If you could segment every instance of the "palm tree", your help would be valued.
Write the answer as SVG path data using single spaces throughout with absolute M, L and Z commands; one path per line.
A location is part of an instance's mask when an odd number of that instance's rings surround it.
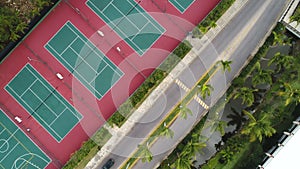
M 283 29 L 282 31 L 278 33 L 274 31 L 272 33 L 274 37 L 273 43 L 272 46 L 283 45 L 290 45 L 290 41 L 292 40 L 283 33 L 284 31 Z
M 279 44 L 280 45 L 284 44 L 283 43 L 283 36 L 282 38 L 283 34 L 281 33 L 278 34 L 277 32 L 273 31 L 272 30 L 273 37 L 274 35 L 273 45 L 271 46 L 275 46 Z
M 226 163 L 230 161 L 233 157 L 235 153 L 234 154 L 233 149 L 232 151 L 228 145 L 227 147 L 221 150 L 220 152 L 221 156 L 221 161 L 222 159 L 223 163 Z
M 227 126 L 227 122 L 220 120 L 219 120 L 216 127 L 216 131 L 219 131 L 222 137 L 225 133 L 225 127 Z
M 253 104 L 254 100 L 254 96 L 253 92 L 258 91 L 257 89 L 253 89 L 246 87 L 242 87 L 238 89 L 233 98 L 234 99 L 241 98 L 242 100 L 242 104 L 248 104 L 246 105 L 251 106 Z
M 230 66 L 232 63 L 232 61 L 226 61 L 222 60 L 218 62 L 221 63 L 223 71 L 225 72 L 226 70 L 230 72 L 231 70 L 231 66 Z
M 213 117 L 209 119 L 208 117 L 205 124 L 204 123 L 204 128 L 210 128 L 211 133 L 212 132 L 219 131 L 222 137 L 225 133 L 225 127 L 227 126 L 227 122 L 223 121 L 219 119 L 219 116 L 215 116 L 217 117 Z
M 209 28 L 213 28 L 217 27 L 217 25 L 215 21 L 211 21 L 209 25 Z
M 138 148 L 141 150 L 140 155 L 139 157 L 141 158 L 143 163 L 146 162 L 151 162 L 153 157 L 153 156 L 149 148 L 148 142 L 147 144 L 138 145 Z
M 263 113 L 260 117 L 259 119 L 255 119 L 255 118 L 252 114 L 247 111 L 243 110 L 244 113 L 248 116 L 250 121 L 249 122 L 245 128 L 241 131 L 242 134 L 249 135 L 250 137 L 250 142 L 253 142 L 258 139 L 261 142 L 264 136 L 271 137 L 275 132 L 276 134 L 276 130 L 271 126 L 270 115 L 269 113 Z
M 295 62 L 295 58 L 292 56 L 287 55 L 283 55 L 279 52 L 278 52 L 269 60 L 268 65 L 269 67 L 272 64 L 276 64 L 277 68 L 277 72 L 279 72 L 282 68 L 289 69 L 293 67 Z
M 204 34 L 208 31 L 208 27 L 202 26 L 202 24 L 199 28 L 200 32 L 203 34 Z
M 272 84 L 272 77 L 271 75 L 273 71 L 271 70 L 264 70 L 260 69 L 252 78 L 252 84 L 255 86 L 259 84 Z
M 298 102 L 299 104 L 300 100 L 300 90 L 293 87 L 294 86 L 286 82 L 283 82 L 284 91 L 277 91 L 277 95 L 281 96 L 286 99 L 285 105 L 287 105 L 293 102 Z
M 245 114 L 241 112 L 240 113 L 236 111 L 232 106 L 231 109 L 233 113 L 228 115 L 227 118 L 231 119 L 230 120 L 228 123 L 228 125 L 236 125 L 236 130 L 238 130 L 242 127 L 243 123 L 245 123 L 247 119 L 245 118 Z
M 296 8 L 295 12 L 293 14 L 290 18 L 290 22 L 296 21 L 297 23 L 297 27 L 300 22 L 300 9 L 298 8 Z
M 189 114 L 192 115 L 193 114 L 191 110 L 189 108 L 188 109 L 186 105 L 180 105 L 177 109 L 178 112 L 179 110 L 180 115 L 183 119 L 187 119 L 187 115 Z
M 192 140 L 188 142 L 185 146 L 181 154 L 179 155 L 183 156 L 187 156 L 191 157 L 196 155 L 196 153 L 200 152 L 201 149 L 205 147 L 206 147 L 206 143 L 204 142 L 199 142 L 199 140 L 194 142 L 193 140 Z
M 161 131 L 159 135 L 162 136 L 164 136 L 168 138 L 173 138 L 174 134 L 174 133 L 170 128 L 166 126 L 166 123 L 164 123 L 163 129 Z
M 191 169 L 191 168 L 193 161 L 191 157 L 185 156 L 179 156 L 177 153 L 178 158 L 176 160 L 171 166 L 171 168 L 182 169 Z
M 198 84 L 197 88 L 198 86 L 198 92 L 204 100 L 205 98 L 206 100 L 206 97 L 211 95 L 211 91 L 215 90 L 214 89 L 211 85 L 207 84 L 202 84 L 204 85 L 200 86 Z

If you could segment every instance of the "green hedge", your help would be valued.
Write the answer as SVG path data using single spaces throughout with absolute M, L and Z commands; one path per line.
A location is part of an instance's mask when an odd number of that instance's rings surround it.
M 228 10 L 235 1 L 236 0 L 222 0 L 207 16 L 197 27 L 201 30 L 202 33 L 206 33 L 211 27 L 213 27 L 212 23 L 214 23 Z
M 82 143 L 82 144 L 81 148 L 72 154 L 71 153 L 71 157 L 69 160 L 65 165 L 63 168 L 66 169 L 73 169 L 80 165 L 80 162 L 84 162 L 86 163 L 91 160 L 89 159 L 91 158 L 86 159 L 87 156 L 92 157 L 95 155 L 98 150 L 100 150 L 103 145 L 111 138 L 111 133 L 110 135 L 109 131 L 102 127 L 88 140 Z M 90 155 L 89 154 L 93 148 L 97 148 L 97 151 L 92 152 L 95 153 Z

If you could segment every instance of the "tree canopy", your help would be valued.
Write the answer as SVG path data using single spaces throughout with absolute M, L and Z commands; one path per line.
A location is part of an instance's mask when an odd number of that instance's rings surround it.
M 0 1 L 0 50 L 3 50 L 6 45 L 10 42 L 11 42 L 15 41 L 19 39 L 21 34 L 25 31 L 32 18 L 39 14 L 39 13 L 45 6 L 49 6 L 51 4 L 51 0 L 30 0 L 32 1 L 24 0 L 20 0 L 18 1 Z

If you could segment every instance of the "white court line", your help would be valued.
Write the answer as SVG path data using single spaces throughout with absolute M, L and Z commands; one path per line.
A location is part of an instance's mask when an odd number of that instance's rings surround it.
M 0 161 L 1 164 L 3 160 L 6 159 L 7 156 L 11 154 L 11 152 L 21 143 L 17 142 L 11 150 L 10 148 L 10 150 Z
M 41 104 L 45 105 L 51 112 L 56 118 L 58 116 L 52 111 L 50 107 L 46 104 L 45 103 L 46 100 L 39 99 L 41 98 L 37 95 L 36 94 L 33 90 L 29 89 L 31 92 L 32 90 L 32 92 L 41 102 Z M 49 97 L 51 95 L 53 94 L 51 93 L 47 95 L 50 95 L 48 96 L 46 97 Z M 35 112 L 37 113 L 36 110 Z
M 46 82 L 47 83 L 47 82 L 39 72 L 32 67 L 35 71 L 40 77 L 36 76 L 32 71 L 28 69 L 42 84 L 42 85 L 48 89 L 50 92 L 51 90 L 51 94 L 54 95 L 57 100 L 65 106 L 63 107 L 66 107 L 70 109 L 71 110 L 69 107 L 69 106 L 73 108 L 74 108 L 74 110 L 78 112 L 79 113 L 73 106 L 69 105 L 67 105 L 59 98 L 57 98 L 59 97 L 53 94 L 53 93 L 57 90 L 52 86 L 51 85 L 49 82 L 48 84 L 51 88 L 52 87 L 53 90 L 52 90 L 46 86 L 47 85 L 43 83 L 41 79 L 44 79 Z M 64 99 L 64 98 L 59 92 L 55 92 L 60 96 Z M 72 111 L 71 111 L 72 113 L 74 112 Z M 79 118 L 78 120 L 80 120 Z M 54 89 L 54 92 L 53 91 Z
M 149 23 L 151 24 L 151 22 L 148 22 L 142 27 L 142 29 L 146 27 Z M 138 35 L 140 34 L 136 34 L 131 38 L 129 38 L 133 41 L 134 38 Z
M 127 19 L 138 31 L 138 32 L 142 31 L 135 25 L 137 24 L 135 24 L 130 20 L 126 18 L 126 13 L 125 16 L 123 12 L 118 9 L 120 8 L 117 8 L 113 3 L 112 5 L 113 7 L 123 15 L 123 17 Z M 122 22 L 122 21 L 123 20 L 119 21 Z
M 62 138 L 52 127 L 48 125 L 48 123 L 44 121 L 45 120 L 29 106 L 26 101 L 17 94 L 14 89 L 13 89 L 8 85 L 7 85 L 18 97 L 25 105 L 27 105 L 30 110 L 35 113 L 40 120 L 46 124 L 45 126 L 49 128 L 55 134 L 62 140 L 67 134 Z M 35 68 L 32 67 L 32 69 L 34 69 L 37 74 L 37 75 L 28 68 L 26 66 L 30 64 L 26 64 L 24 68 L 23 69 L 25 68 L 39 80 L 47 89 L 51 91 L 40 79 L 41 78 L 43 78 L 44 77 L 40 75 L 39 72 L 36 71 Z M 78 121 L 74 126 L 72 129 L 78 124 L 83 117 L 82 114 L 80 114 L 73 106 L 72 108 L 75 109 L 73 110 L 78 112 L 75 116 L 74 111 L 71 111 L 72 113 L 78 120 Z M 59 141 L 49 132 L 47 128 L 46 128 L 37 120 L 44 129 L 54 138 L 55 138 L 56 141 L 60 142 L 62 141 Z M 65 105 L 64 102 L 55 95 L 54 95 L 57 99 L 59 101 L 66 107 L 69 107 Z M 78 115 L 79 114 L 81 117 L 81 119 L 78 119 Z M 51 84 L 48 85 L 50 86 L 54 89 L 56 89 L 51 86 Z M 22 104 L 19 104 L 26 109 Z M 62 97 L 63 98 L 60 94 L 60 93 L 56 92 Z M 37 77 L 38 74 L 41 77 Z M 70 129 L 68 133 L 71 131 Z M 46 81 L 45 78 L 44 80 Z M 72 110 L 73 109 L 69 109 L 71 110 Z M 10 93 L 9 91 L 8 93 Z
M 91 51 L 92 51 L 102 60 L 109 66 L 114 70 L 113 66 L 112 68 L 111 65 L 103 58 L 106 57 L 108 59 L 111 64 L 112 64 L 123 73 L 119 68 L 117 65 L 116 65 L 103 54 L 91 41 L 89 41 L 89 39 L 70 22 L 68 21 L 71 26 L 70 26 L 67 24 L 66 26 L 81 39 L 84 43 L 84 44 L 88 46 Z M 78 31 L 85 39 L 80 38 L 82 37 L 75 31 Z M 84 58 L 82 57 L 78 54 L 78 55 L 84 62 Z M 100 52 L 103 56 L 99 55 Z M 97 72 L 97 70 L 93 70 L 96 72 Z M 89 42 L 91 43 L 89 45 L 88 41 Z M 119 73 L 117 72 L 116 72 L 117 74 Z M 54 50 L 56 51 L 55 48 Z
M 41 153 L 47 158 L 49 159 L 47 160 L 46 160 L 40 156 L 36 154 L 38 156 L 42 159 L 47 163 L 46 166 L 47 166 L 52 162 L 51 158 L 49 158 L 47 154 L 33 141 L 30 137 L 26 136 L 26 134 L 7 116 L 1 108 L 0 109 L 0 113 L 1 113 L 6 116 L 6 117 L 10 122 L 11 123 L 15 126 L 13 127 L 17 127 L 17 131 L 20 131 L 23 135 L 21 136 L 23 136 L 27 139 L 31 141 L 30 143 L 32 143 L 40 152 Z M 17 137 L 13 136 L 16 141 L 18 141 L 19 144 L 23 147 L 26 152 L 27 150 L 27 153 L 31 153 L 28 148 L 24 145 L 20 141 Z M 1 125 L 10 133 L 12 132 L 5 126 L 0 122 L 0 126 Z
M 105 65 L 102 70 L 98 73 L 96 71 L 96 75 L 89 84 L 92 86 L 95 86 L 91 84 L 94 83 L 96 78 L 98 77 L 107 66 L 108 65 Z
M 87 78 L 85 78 L 72 66 L 66 61 L 66 59 L 60 56 L 59 56 L 63 61 L 64 59 L 64 61 L 68 66 L 72 68 L 72 70 L 69 70 L 67 67 L 67 69 L 72 72 L 70 73 L 74 75 L 74 71 L 76 73 L 75 75 L 76 78 L 78 79 L 79 82 L 84 83 L 79 79 L 78 78 L 79 77 L 76 77 L 77 76 L 80 76 L 86 84 L 89 84 L 89 82 L 85 79 Z M 97 92 L 97 94 L 101 95 L 102 98 L 102 95 L 92 86 L 88 86 L 90 87 L 95 90 L 93 91 L 95 92 Z M 93 95 L 95 94 L 91 92 L 89 88 L 86 87 L 85 84 L 83 86 L 89 91 L 93 94 Z M 59 63 L 63 64 L 61 65 L 65 67 L 65 65 L 59 61 L 56 57 L 55 57 Z M 52 48 L 52 46 L 48 46 L 51 48 L 56 52 L 55 49 Z M 59 55 L 58 52 L 57 54 Z
M 65 107 L 63 111 L 57 116 L 56 117 L 53 121 L 52 119 L 52 122 L 48 125 L 52 126 L 52 124 L 62 115 L 60 114 L 64 114 L 62 113 L 67 109 L 69 108 Z
M 73 41 L 72 39 L 72 42 L 59 54 L 61 55 L 65 53 L 67 49 L 69 49 L 73 43 L 77 40 L 78 36 L 76 38 L 75 37 Z M 56 52 L 58 53 L 57 50 Z M 50 45 L 49 43 L 48 45 Z M 76 34 L 75 35 L 76 37 Z
M 28 88 L 32 88 L 31 87 L 37 80 L 36 78 L 28 87 L 20 96 L 21 97 L 30 89 Z
M 113 1 L 114 0 L 110 1 L 107 5 L 103 10 L 103 11 L 107 9 L 106 8 L 110 6 L 110 3 L 111 5 Z M 100 11 L 99 8 L 98 10 Z
M 158 34 L 160 34 L 160 36 L 154 41 L 152 43 L 147 49 L 141 49 L 138 44 L 137 44 L 132 40 L 128 38 L 128 34 L 127 36 L 114 22 L 112 22 L 110 18 L 109 18 L 101 11 L 99 9 L 92 1 L 88 0 L 89 1 L 86 1 L 86 4 L 97 16 L 101 18 L 98 13 L 95 12 L 94 9 L 90 8 L 89 5 L 87 5 L 87 2 L 90 2 L 96 9 L 96 10 L 104 16 L 109 22 L 110 23 L 105 23 L 108 25 L 112 28 L 114 28 L 118 30 L 121 34 L 120 36 L 118 32 L 117 33 L 125 42 L 127 38 L 132 44 L 133 45 L 127 43 L 133 50 L 137 52 L 140 56 L 147 52 L 151 47 L 163 34 L 166 31 L 165 28 L 160 25 L 152 16 L 147 13 L 147 15 L 143 13 L 146 13 L 146 10 L 143 9 L 142 6 L 139 5 L 140 8 L 144 10 L 145 11 L 142 11 L 138 9 L 137 10 L 139 13 L 141 15 L 148 20 L 148 22 L 152 23 L 153 26 L 158 30 Z M 128 1 L 132 8 L 133 7 L 136 5 L 134 5 L 129 1 Z M 157 25 L 156 25 L 148 19 L 151 18 Z M 163 32 L 161 32 L 159 28 L 158 29 L 157 24 L 162 30 L 163 28 Z M 135 49 L 134 49 L 132 45 L 138 49 L 138 51 Z M 127 18 L 129 17 L 127 17 L 123 15 L 123 17 Z M 139 32 L 136 34 L 140 34 L 140 30 Z M 138 53 L 141 52 L 142 52 L 142 54 Z M 110 26 L 111 23 L 112 26 Z
M 5 131 L 5 127 L 0 133 L 0 135 Z
M 27 103 L 24 99 L 19 97 L 17 93 L 9 86 L 8 86 L 19 98 L 22 102 L 23 104 L 27 105 L 32 112 L 36 115 L 37 115 L 39 119 L 45 123 L 47 127 L 48 126 L 56 135 L 58 135 L 59 138 L 60 136 L 54 131 L 53 131 L 54 130 L 50 127 L 48 125 L 38 114 L 39 113 L 35 113 L 35 112 Z M 44 125 L 41 124 L 38 119 L 36 120 L 40 125 L 41 126 L 56 140 L 56 139 L 48 130 L 48 129 L 44 127 Z M 21 104 L 20 104 L 26 111 L 28 109 L 25 107 Z M 30 116 L 32 113 L 29 112 Z M 17 102 L 19 102 L 18 99 Z
M 82 59 L 84 58 L 79 58 L 83 61 L 81 61 L 79 64 L 74 65 L 77 67 L 82 63 L 84 62 L 87 66 L 88 64 L 88 68 L 89 66 L 95 73 L 96 75 L 97 71 L 85 60 L 82 60 Z M 71 46 L 70 49 L 75 53 L 76 53 L 77 56 L 80 57 L 80 56 Z M 85 59 L 88 57 L 89 56 L 85 57 Z
M 87 39 L 83 33 L 79 30 L 69 21 L 67 21 L 67 23 L 63 25 L 66 26 L 82 40 L 89 49 L 97 56 L 109 66 L 114 73 L 118 75 L 118 80 L 114 82 L 114 84 L 110 86 L 110 87 L 102 96 L 102 94 L 98 92 L 94 86 L 89 85 L 93 90 L 93 92 L 95 92 L 101 96 L 101 98 L 108 92 L 109 92 L 114 85 L 121 79 L 124 74 L 124 72 L 116 65 L 103 54 L 92 42 Z M 84 78 L 80 72 L 79 72 L 72 66 L 49 44 L 48 45 L 53 51 L 57 53 L 59 57 L 65 61 L 73 70 L 78 75 L 88 84 L 92 83 L 92 81 L 90 82 L 87 81 L 86 78 Z M 79 54 L 75 51 L 78 57 L 85 61 Z M 94 95 L 91 90 L 87 88 L 90 92 Z M 79 34 L 75 31 L 77 31 L 82 35 L 81 36 Z M 118 69 L 121 73 L 121 74 L 117 71 Z M 81 37 L 82 36 L 86 39 L 82 39 L 82 37 Z M 87 63 L 91 68 L 90 64 Z M 114 65 L 115 67 L 115 68 L 111 66 Z M 108 60 L 107 62 L 105 59 L 105 58 Z M 95 71 L 93 68 L 92 69 Z
M 181 5 L 177 0 L 173 0 L 175 1 L 173 2 L 180 6 L 183 10 L 184 11 L 179 10 L 175 5 L 176 4 L 172 4 L 174 3 L 170 0 L 168 0 L 178 11 L 182 14 L 196 1 L 194 0 L 186 7 L 186 8 Z
M 160 32 L 160 30 L 156 25 L 152 25 L 157 28 L 157 29 L 160 33 L 164 33 L 165 31 L 164 27 L 162 27 L 156 19 L 155 19 L 149 14 L 147 12 L 140 4 L 139 7 L 144 11 L 139 10 L 141 9 L 136 8 L 139 12 L 139 14 L 141 14 L 149 21 L 147 22 L 153 23 L 151 20 L 150 22 L 150 19 L 154 21 L 154 22 L 155 23 L 159 25 L 164 31 L 162 32 Z M 133 6 L 131 7 L 133 7 L 136 5 L 131 3 L 136 1 L 133 1 L 131 2 L 130 0 L 126 0 Z

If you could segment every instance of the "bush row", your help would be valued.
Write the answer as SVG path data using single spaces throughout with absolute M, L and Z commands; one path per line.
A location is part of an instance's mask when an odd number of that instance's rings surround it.
M 103 145 L 110 139 L 111 135 L 109 132 L 109 131 L 102 127 L 88 140 L 82 143 L 82 145 L 80 149 L 75 152 L 71 154 L 71 158 L 69 160 L 65 165 L 63 168 L 66 169 L 73 169 L 77 167 L 82 161 L 88 161 L 91 159 L 84 159 L 88 156 L 92 149 L 96 147 L 98 151 L 99 150 L 100 150 Z M 90 156 L 94 156 L 96 154 L 94 154 Z
M 235 1 L 236 0 L 222 0 L 207 16 L 197 27 L 201 30 L 202 33 L 206 33 L 212 26 L 213 28 L 213 23 L 214 23 L 228 10 Z

